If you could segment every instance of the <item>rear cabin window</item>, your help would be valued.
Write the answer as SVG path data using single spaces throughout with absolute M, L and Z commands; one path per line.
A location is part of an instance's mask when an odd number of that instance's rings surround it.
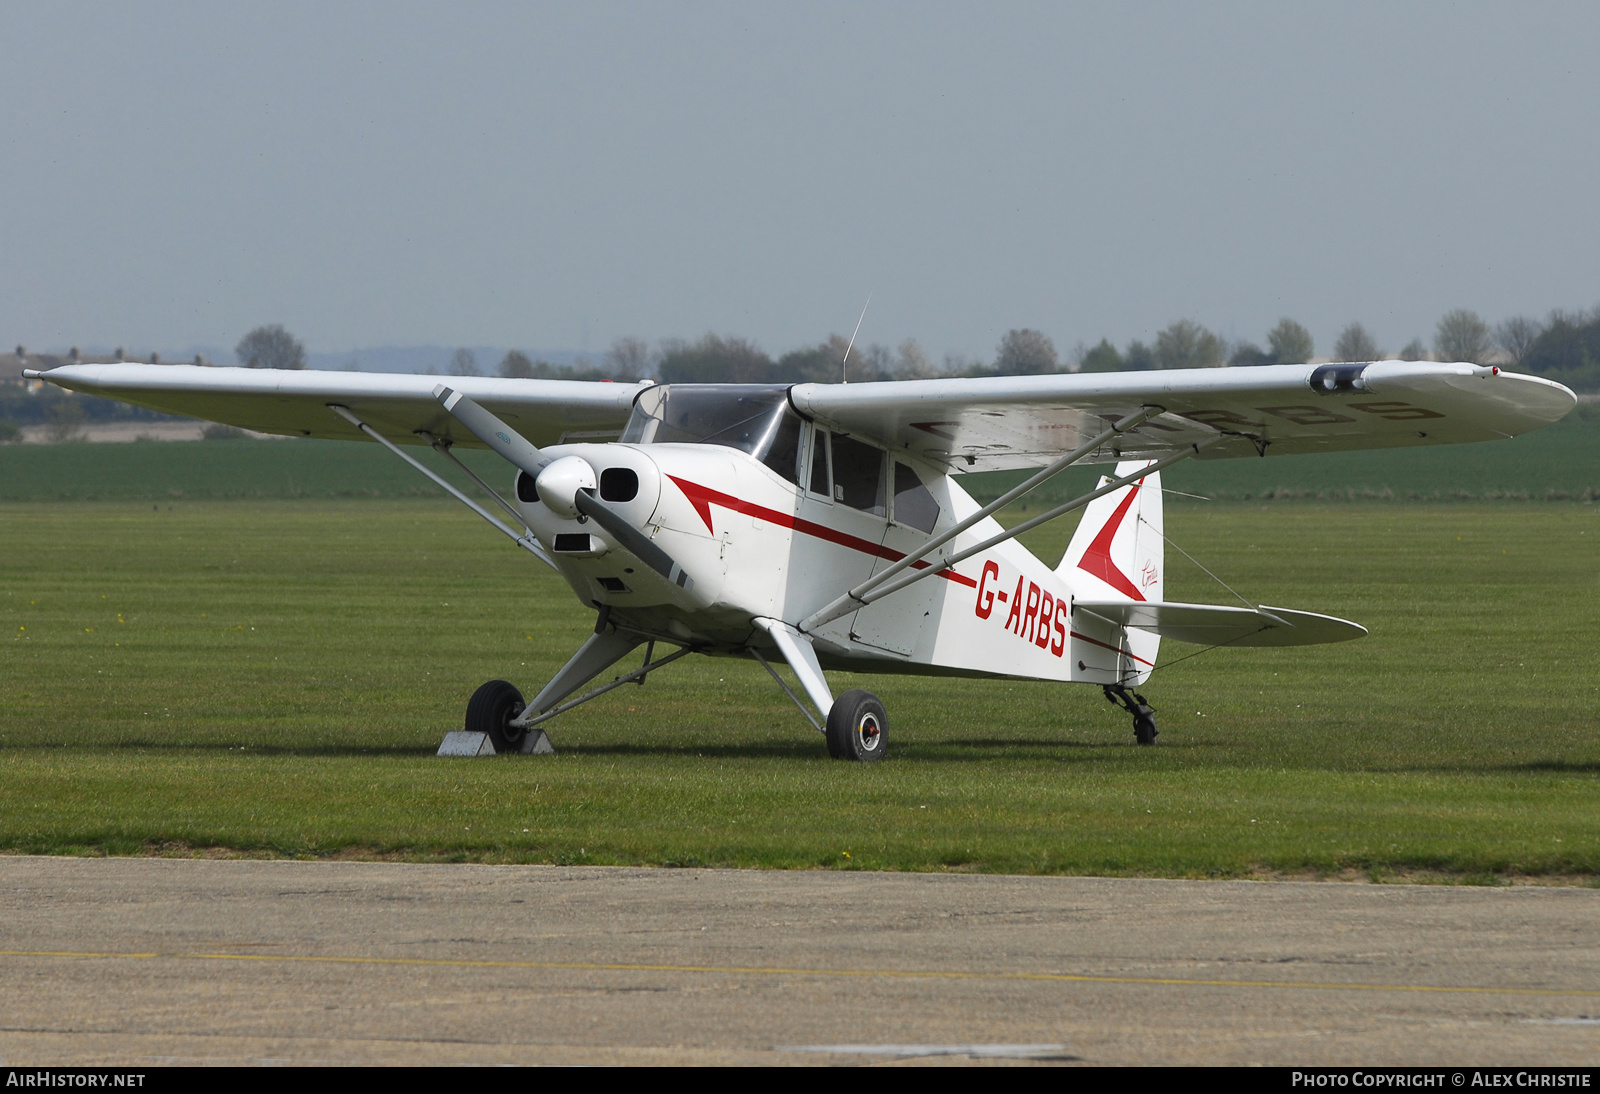
M 925 532 L 932 532 L 938 520 L 939 507 L 933 496 L 912 468 L 896 461 L 894 467 L 894 485 L 895 489 L 893 519 L 900 523 Z
M 885 453 L 880 449 L 841 435 L 833 435 L 832 440 L 834 499 L 862 511 L 881 516 L 886 515 L 886 495 L 884 479 Z

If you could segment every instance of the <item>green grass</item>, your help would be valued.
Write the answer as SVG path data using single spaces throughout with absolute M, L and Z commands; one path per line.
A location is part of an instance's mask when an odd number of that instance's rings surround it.
M 178 500 L 444 497 L 444 493 L 377 444 L 309 439 L 237 440 L 0 446 L 0 501 L 142 500 L 169 503 Z M 504 462 L 488 451 L 463 449 L 457 455 L 494 485 L 509 484 L 511 477 Z M 419 445 L 407 450 L 441 470 L 453 473 L 446 462 Z
M 0 849 L 52 853 L 227 852 L 484 860 L 1212 876 L 1342 873 L 1480 880 L 1522 875 L 1600 878 L 1600 689 L 1593 642 L 1600 629 L 1600 508 L 1586 505 L 1218 504 L 1175 511 L 1168 532 L 1230 583 L 1262 601 L 1344 614 L 1373 628 L 1363 641 L 1304 650 L 1216 650 L 1160 670 L 1148 688 L 1163 732 L 1156 749 L 1136 748 L 1127 720 L 1092 688 L 1011 682 L 837 676 L 835 687 L 868 686 L 886 699 L 894 738 L 888 763 L 860 767 L 826 760 L 821 742 L 755 664 L 693 658 L 553 721 L 556 757 L 445 761 L 431 755 L 478 682 L 501 675 L 531 690 L 549 676 L 586 634 L 592 620 L 558 579 L 445 501 L 0 504 Z M 1168 595 L 1221 602 L 1227 596 L 1174 556 Z M 1027 541 L 1052 561 L 1071 532 L 1070 520 Z M 1195 650 L 1168 643 L 1167 659 Z

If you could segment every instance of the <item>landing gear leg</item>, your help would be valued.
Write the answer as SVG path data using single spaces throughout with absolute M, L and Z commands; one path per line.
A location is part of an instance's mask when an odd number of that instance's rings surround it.
M 1153 716 L 1154 710 L 1147 702 L 1144 696 L 1136 692 L 1132 692 L 1120 685 L 1103 685 L 1103 692 L 1108 702 L 1120 706 L 1133 716 L 1135 738 L 1139 745 L 1149 746 L 1155 743 L 1158 732 Z

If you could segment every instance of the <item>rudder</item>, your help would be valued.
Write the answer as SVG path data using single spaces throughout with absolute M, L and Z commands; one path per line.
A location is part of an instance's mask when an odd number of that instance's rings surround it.
M 1073 591 L 1075 599 L 1157 602 L 1164 600 L 1164 548 L 1163 505 L 1159 471 L 1089 503 L 1056 572 Z M 1121 628 L 1126 651 L 1133 656 L 1124 659 L 1129 684 L 1141 683 L 1157 658 L 1159 635 Z M 1112 477 L 1101 476 L 1098 486 L 1140 471 L 1154 461 L 1128 461 L 1117 464 Z

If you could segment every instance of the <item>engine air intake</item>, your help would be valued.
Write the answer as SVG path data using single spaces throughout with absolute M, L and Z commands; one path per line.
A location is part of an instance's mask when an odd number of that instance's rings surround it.
M 599 481 L 600 498 L 605 501 L 621 503 L 631 501 L 639 494 L 639 479 L 635 470 L 625 467 L 615 467 L 602 470 Z
M 535 478 L 524 471 L 519 470 L 515 482 L 515 494 L 519 501 L 530 504 L 539 502 L 540 498 L 537 491 Z

